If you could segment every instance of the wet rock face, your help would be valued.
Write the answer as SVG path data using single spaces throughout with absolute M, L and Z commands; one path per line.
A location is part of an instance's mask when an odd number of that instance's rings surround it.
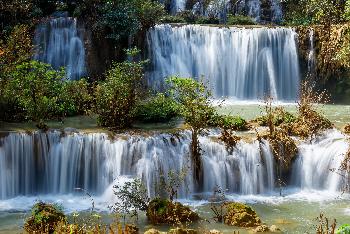
M 146 214 L 151 223 L 156 224 L 176 224 L 183 223 L 188 222 L 186 223 L 197 221 L 199 218 L 198 214 L 190 210 L 190 208 L 179 203 L 164 199 L 157 198 L 152 200 L 149 205 Z
M 244 227 L 257 227 L 261 225 L 261 221 L 254 210 L 250 207 L 246 205 L 239 203 L 234 202 L 230 202 L 225 205 L 226 211 L 226 213 L 224 217 L 224 223 L 231 226 Z

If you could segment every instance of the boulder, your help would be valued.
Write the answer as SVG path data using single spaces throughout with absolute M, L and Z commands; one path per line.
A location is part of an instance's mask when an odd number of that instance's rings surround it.
M 61 208 L 53 204 L 44 203 L 42 202 L 37 202 L 33 207 L 31 211 L 31 215 L 26 221 L 24 225 L 24 229 L 29 233 L 43 233 L 41 232 L 50 233 L 54 233 L 54 232 L 56 228 L 59 224 L 65 225 L 67 223 L 65 214 L 63 212 Z
M 250 207 L 241 203 L 231 202 L 225 204 L 226 214 L 225 212 L 224 219 L 224 223 L 231 226 L 244 227 L 257 227 L 261 225 L 261 221 L 254 210 Z
M 169 229 L 171 230 L 167 233 L 170 234 L 199 234 L 199 232 L 193 229 L 175 228 L 177 229 Z
M 254 233 L 262 232 L 266 232 L 270 231 L 268 226 L 266 225 L 260 225 L 258 226 L 254 229 L 253 230 Z
M 163 233 L 157 230 L 152 228 L 152 229 L 147 230 L 144 234 L 161 234 Z
M 280 232 L 281 231 L 280 228 L 279 229 L 276 225 L 272 225 L 270 228 L 270 231 L 273 232 Z
M 148 206 L 146 215 L 152 224 L 171 224 L 188 223 L 196 221 L 199 219 L 199 216 L 188 207 L 183 205 L 179 202 L 175 202 L 165 199 L 156 198 L 151 201 Z

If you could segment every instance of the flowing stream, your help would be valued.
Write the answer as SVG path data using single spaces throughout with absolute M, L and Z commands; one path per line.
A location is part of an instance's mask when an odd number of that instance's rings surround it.
M 183 26 L 157 25 L 149 32 L 147 37 L 151 67 L 148 75 L 150 84 L 157 89 L 162 89 L 166 77 L 174 75 L 189 77 L 204 78 L 212 89 L 215 97 L 229 97 L 244 100 L 254 100 L 261 99 L 268 95 L 272 96 L 275 100 L 295 100 L 300 82 L 299 65 L 296 40 L 296 34 L 292 28 L 238 28 L 234 27 L 224 28 L 207 26 L 189 25 Z

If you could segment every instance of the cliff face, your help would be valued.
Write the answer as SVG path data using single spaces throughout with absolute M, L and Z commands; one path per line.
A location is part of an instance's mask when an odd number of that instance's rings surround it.
M 346 103 L 350 103 L 350 68 L 348 62 L 349 58 L 344 52 L 349 46 L 348 36 L 350 25 L 348 24 L 344 24 L 340 25 L 333 25 L 329 28 L 320 25 L 306 26 L 300 26 L 295 29 L 298 34 L 299 48 L 299 54 L 301 61 L 302 70 L 304 71 L 305 76 L 307 76 L 307 65 L 309 61 L 310 49 L 310 34 L 312 30 L 314 35 L 315 67 L 314 73 L 311 77 L 317 82 L 319 88 L 328 90 L 333 100 L 337 102 Z

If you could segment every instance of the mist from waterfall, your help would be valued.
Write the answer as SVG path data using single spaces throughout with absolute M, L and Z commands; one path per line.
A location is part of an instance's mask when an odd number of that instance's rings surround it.
M 73 194 L 77 192 L 76 188 L 81 188 L 93 194 L 110 197 L 113 193 L 111 187 L 123 178 L 128 177 L 138 177 L 142 179 L 146 186 L 150 196 L 155 196 L 161 175 L 166 175 L 172 170 L 176 172 L 188 171 L 179 191 L 179 198 L 191 197 L 194 192 L 211 193 L 216 186 L 222 187 L 230 194 L 252 195 L 257 194 L 269 194 L 279 189 L 275 161 L 268 142 L 261 142 L 255 141 L 251 143 L 240 141 L 232 152 L 227 151 L 225 145 L 208 137 L 200 137 L 202 151 L 203 175 L 203 185 L 196 191 L 193 176 L 193 169 L 189 153 L 191 138 L 190 133 L 186 131 L 175 136 L 171 134 L 156 134 L 152 136 L 121 136 L 111 139 L 107 134 L 99 133 L 64 133 L 56 131 L 45 133 L 36 132 L 32 134 L 22 133 L 10 133 L 0 139 L 0 199 L 7 199 L 19 196 L 35 196 L 49 194 L 59 195 L 66 194 Z M 299 153 L 291 171 L 291 181 L 285 181 L 286 185 L 302 189 L 314 189 L 322 191 L 340 191 L 343 177 L 336 173 L 328 170 L 339 166 L 348 147 L 346 137 L 335 130 L 327 133 L 312 143 L 304 142 L 299 146 Z
M 298 55 L 297 51 L 296 34 L 292 28 L 257 28 L 217 27 L 193 25 L 178 26 L 164 25 L 158 25 L 149 31 L 147 37 L 149 57 L 151 61 L 151 67 L 148 73 L 149 84 L 158 90 L 162 89 L 166 77 L 174 75 L 185 77 L 205 78 L 209 83 L 215 97 L 228 97 L 246 100 L 254 100 L 261 99 L 268 95 L 272 96 L 275 100 L 283 100 L 290 101 L 296 99 L 300 80 Z
M 50 64 L 56 69 L 65 68 L 67 79 L 76 80 L 86 75 L 85 54 L 84 42 L 83 41 L 82 36 L 77 27 L 77 19 L 69 17 L 64 13 L 53 17 L 42 23 L 36 28 L 34 41 L 37 49 L 34 59 Z

